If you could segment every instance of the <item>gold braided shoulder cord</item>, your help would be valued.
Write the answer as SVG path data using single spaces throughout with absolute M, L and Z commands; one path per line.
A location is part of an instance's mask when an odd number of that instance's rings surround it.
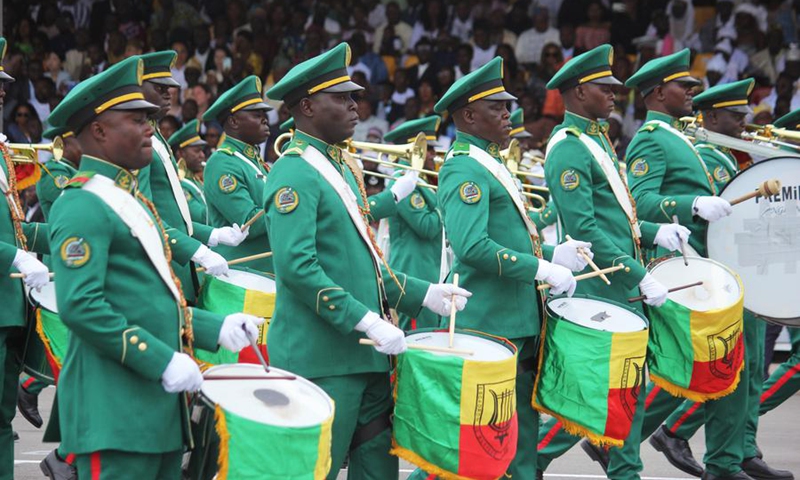
M 20 246 L 23 250 L 27 250 L 27 239 L 22 230 L 22 223 L 24 219 L 22 216 L 22 209 L 18 191 L 17 190 L 16 174 L 9 150 L 5 143 L 0 142 L 0 149 L 8 171 L 8 190 L 5 194 L 9 205 L 16 238 Z

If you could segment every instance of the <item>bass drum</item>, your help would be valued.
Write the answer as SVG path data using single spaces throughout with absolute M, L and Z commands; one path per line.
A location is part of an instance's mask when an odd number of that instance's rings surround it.
M 779 179 L 782 184 L 781 191 L 772 197 L 751 199 L 734 206 L 731 215 L 709 225 L 706 239 L 709 257 L 729 267 L 738 273 L 744 285 L 744 307 L 771 322 L 787 326 L 800 326 L 800 304 L 797 300 L 797 286 L 800 282 L 800 158 L 776 157 L 758 163 L 739 173 L 726 185 L 720 196 L 729 201 L 753 191 L 761 183 L 770 179 Z

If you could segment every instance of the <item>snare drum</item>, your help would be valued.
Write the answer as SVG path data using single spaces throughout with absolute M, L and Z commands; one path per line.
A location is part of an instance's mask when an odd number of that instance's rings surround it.
M 629 433 L 636 409 L 638 396 L 644 383 L 644 369 L 648 337 L 648 322 L 639 312 L 627 306 L 586 295 L 576 295 L 570 298 L 560 297 L 549 299 L 546 308 L 546 326 L 540 354 L 540 364 L 535 386 L 533 402 L 535 408 L 559 419 L 567 432 L 586 437 L 594 444 L 622 446 Z
M 503 475 L 515 456 L 518 432 L 515 389 L 517 358 L 516 347 L 508 340 L 473 331 L 459 330 L 455 333 L 454 348 L 473 351 L 471 356 L 416 350 L 409 350 L 397 358 L 392 453 L 432 473 L 450 478 L 495 479 Z M 448 347 L 449 332 L 429 329 L 415 332 L 407 337 L 407 344 Z
M 295 380 L 255 380 L 249 379 L 205 380 L 201 388 L 201 397 L 206 406 L 214 411 L 220 442 L 217 480 L 274 479 L 284 478 L 321 480 L 325 478 L 331 467 L 331 428 L 334 415 L 334 403 L 323 390 L 308 380 L 298 376 Z M 270 374 L 266 374 L 261 366 L 246 364 L 232 364 L 212 367 L 205 372 L 206 376 L 225 377 L 284 376 L 294 374 L 273 367 Z
M 56 302 L 55 283 L 51 281 L 39 291 L 31 288 L 28 292 L 28 298 L 34 310 L 34 315 L 29 328 L 24 356 L 23 368 L 25 372 L 40 380 L 52 384 L 57 383 L 58 378 L 68 346 L 69 330 L 59 318 Z
M 652 276 L 668 288 L 696 281 L 703 281 L 703 285 L 670 293 L 668 300 L 661 308 L 648 308 L 651 325 L 648 361 L 651 379 L 657 384 L 673 395 L 700 402 L 725 396 L 736 388 L 744 362 L 743 313 L 743 288 L 741 280 L 736 273 L 716 261 L 704 258 L 691 258 L 686 266 L 681 258 L 676 257 L 656 262 L 649 269 Z
M 264 324 L 259 327 L 259 335 L 256 343 L 261 347 L 262 354 L 267 356 L 266 347 L 267 330 L 274 311 L 276 286 L 273 279 L 250 270 L 237 270 L 231 269 L 227 276 L 215 277 L 207 275 L 198 299 L 198 306 L 206 310 L 224 315 L 241 312 L 265 318 Z M 197 358 L 209 364 L 244 363 L 259 363 L 252 349 L 248 347 L 237 354 L 221 348 L 217 352 L 213 353 L 201 350 L 196 351 Z

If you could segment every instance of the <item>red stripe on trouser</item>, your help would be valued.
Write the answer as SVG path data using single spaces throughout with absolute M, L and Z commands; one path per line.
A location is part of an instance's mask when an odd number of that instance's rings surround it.
M 411 328 L 411 330 L 416 330 L 417 328 L 417 322 L 415 318 L 412 318 L 410 322 Z
M 90 456 L 91 473 L 92 477 L 91 480 L 100 480 L 101 470 L 100 452 L 93 452 Z
M 36 380 L 34 377 L 30 376 L 24 383 L 23 381 L 22 387 L 26 389 Z
M 71 453 L 67 455 L 64 461 L 68 464 L 71 465 L 73 465 L 75 461 L 75 454 Z
M 672 427 L 669 428 L 670 432 L 676 433 L 678 428 L 693 414 L 695 413 L 698 408 L 702 405 L 700 402 L 695 402 L 675 423 Z
M 429 474 L 427 478 L 426 476 L 426 480 L 437 480 L 437 479 L 436 475 L 432 474 Z
M 541 450 L 545 448 L 550 442 L 556 434 L 557 434 L 561 427 L 561 421 L 557 421 L 551 428 L 545 436 L 539 443 L 537 446 L 537 450 Z
M 645 406 L 645 408 L 648 408 L 652 403 L 658 394 L 658 393 L 661 389 L 661 387 L 657 385 L 654 385 L 654 387 L 648 395 L 646 399 Z
M 761 403 L 763 403 L 773 395 L 787 382 L 797 373 L 800 373 L 800 364 L 797 364 L 785 372 L 766 392 L 762 393 L 760 400 Z

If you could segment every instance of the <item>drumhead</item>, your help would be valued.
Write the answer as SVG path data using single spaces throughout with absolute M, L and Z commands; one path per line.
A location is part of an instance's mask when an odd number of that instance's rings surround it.
M 669 289 L 675 287 L 703 280 L 703 285 L 669 293 L 669 299 L 690 309 L 699 312 L 719 309 L 732 306 L 738 301 L 742 293 L 738 277 L 727 267 L 711 259 L 696 257 L 691 257 L 685 266 L 683 257 L 674 257 L 655 264 L 650 271 L 653 277 Z
M 755 313 L 787 325 L 800 325 L 800 303 L 796 299 L 797 286 L 800 281 L 800 199 L 800 158 L 774 158 L 757 163 L 736 175 L 719 195 L 729 201 L 752 191 L 764 181 L 775 178 L 782 182 L 781 193 L 766 199 L 752 199 L 735 205 L 731 215 L 709 225 L 707 234 L 708 256 L 728 266 L 739 274 L 744 286 L 744 306 Z
M 54 313 L 58 313 L 57 307 L 55 287 L 54 281 L 49 281 L 39 292 L 35 289 L 29 289 L 28 294 L 31 300 L 31 302 L 34 306 L 43 308 Z
M 285 427 L 302 428 L 321 424 L 333 415 L 333 404 L 330 398 L 321 388 L 304 378 L 297 376 L 296 380 L 208 380 L 202 384 L 201 393 L 209 401 L 218 405 L 226 411 L 259 423 Z M 212 367 L 205 371 L 205 375 L 223 376 L 278 376 L 295 375 L 290 372 L 275 368 L 270 368 L 270 374 L 266 374 L 260 365 L 248 364 L 226 364 Z M 278 405 L 269 405 L 261 400 L 266 395 L 272 395 L 283 399 Z
M 276 285 L 273 279 L 260 275 L 240 270 L 231 269 L 226 276 L 215 277 L 215 279 L 227 283 L 249 290 L 259 291 L 265 293 L 276 293 Z
M 571 298 L 564 297 L 551 299 L 547 303 L 548 313 L 557 317 L 587 328 L 612 332 L 632 332 L 647 329 L 647 322 L 637 314 L 632 311 L 617 305 L 597 299 L 576 296 Z
M 463 332 L 455 332 L 454 338 L 453 348 L 463 350 L 471 351 L 474 355 L 469 355 L 456 353 L 436 352 L 428 352 L 434 355 L 441 356 L 449 355 L 456 356 L 472 361 L 498 361 L 506 359 L 513 356 L 514 352 L 502 344 L 479 336 Z M 412 344 L 443 347 L 447 348 L 449 345 L 449 332 L 445 331 L 441 332 L 428 332 L 412 333 L 405 338 L 408 345 Z

